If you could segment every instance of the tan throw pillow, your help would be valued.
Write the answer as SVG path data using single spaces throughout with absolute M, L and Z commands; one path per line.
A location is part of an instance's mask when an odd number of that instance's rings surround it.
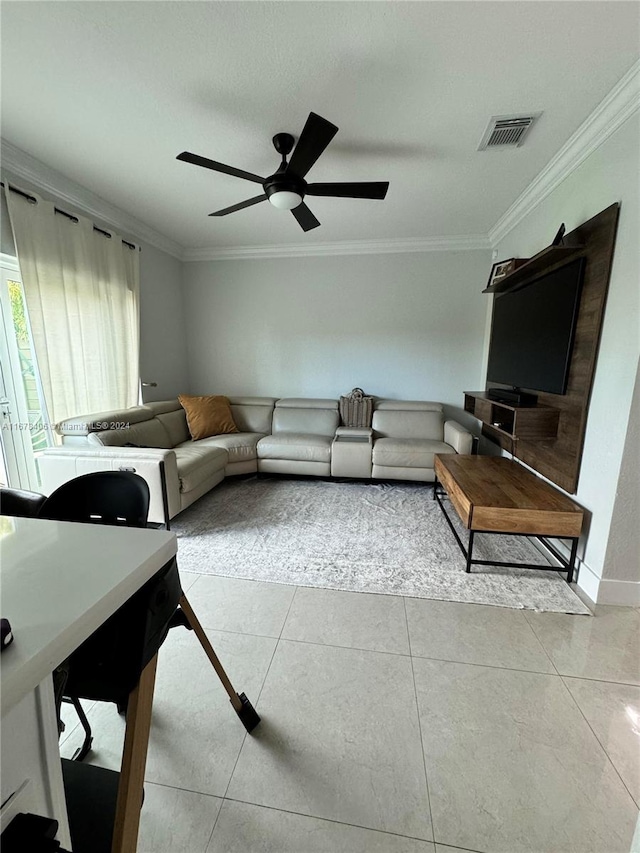
M 189 431 L 193 440 L 197 440 L 214 435 L 233 433 L 237 434 L 238 430 L 233 418 L 228 399 L 224 396 L 199 396 L 179 395 L 178 399 L 185 411 Z

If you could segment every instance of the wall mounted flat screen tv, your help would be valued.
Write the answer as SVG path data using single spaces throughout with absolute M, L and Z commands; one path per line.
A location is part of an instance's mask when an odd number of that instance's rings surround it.
M 562 395 L 566 390 L 584 270 L 584 258 L 580 258 L 515 291 L 495 296 L 487 376 L 488 381 L 525 389 Z

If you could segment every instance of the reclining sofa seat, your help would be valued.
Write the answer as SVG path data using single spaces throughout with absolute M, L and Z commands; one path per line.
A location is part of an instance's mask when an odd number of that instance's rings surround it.
M 58 431 L 63 437 L 63 448 L 44 451 L 39 460 L 42 487 L 47 494 L 71 478 L 97 470 L 133 469 L 147 480 L 151 490 L 150 521 L 164 521 L 161 483 L 159 477 L 159 462 L 164 462 L 169 517 L 172 518 L 231 474 L 249 473 L 257 471 L 256 443 L 271 427 L 271 419 L 275 398 L 229 397 L 231 408 L 239 433 L 215 436 L 195 441 L 191 440 L 184 410 L 177 399 L 145 404 L 118 412 L 109 412 L 69 419 L 58 425 Z
M 377 400 L 374 405 L 373 424 L 372 479 L 394 479 L 431 482 L 435 480 L 434 455 L 449 453 L 471 453 L 473 436 L 453 421 L 445 421 L 442 403 L 419 401 Z
M 273 413 L 271 434 L 260 439 L 257 446 L 259 472 L 305 475 L 330 476 L 331 447 L 340 419 L 337 400 L 305 398 L 284 398 L 276 401 Z
M 185 426 L 186 436 L 179 444 L 175 445 L 176 448 L 201 448 L 212 447 L 221 448 L 227 451 L 228 459 L 223 476 L 251 473 L 257 472 L 257 445 L 260 439 L 270 432 L 275 398 L 249 397 L 228 397 L 234 421 L 239 431 L 235 433 L 212 436 L 194 441 L 190 438 L 184 411 L 178 402 L 178 407 Z M 151 407 L 158 404 L 147 404 Z

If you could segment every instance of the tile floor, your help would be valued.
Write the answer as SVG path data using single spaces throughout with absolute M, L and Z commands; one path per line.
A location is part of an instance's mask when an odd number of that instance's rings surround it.
M 160 654 L 138 853 L 458 853 L 464 850 L 486 853 L 629 853 L 640 804 L 640 610 L 599 606 L 594 617 L 539 613 L 446 602 L 293 587 L 183 573 L 184 589 L 238 690 L 245 691 L 264 719 L 251 737 L 245 734 L 194 635 L 181 629 L 172 631 Z M 124 724 L 111 705 L 85 703 L 95 733 L 91 762 L 118 769 Z M 64 711 L 69 724 L 60 751 L 69 757 L 81 739 L 72 711 Z

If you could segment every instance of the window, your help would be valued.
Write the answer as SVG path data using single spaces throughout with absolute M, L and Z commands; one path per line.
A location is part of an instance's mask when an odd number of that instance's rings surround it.
M 3 258 L 1 265 L 0 302 L 1 325 L 0 334 L 0 401 L 1 419 L 0 440 L 2 452 L 0 456 L 0 485 L 17 488 L 38 489 L 40 484 L 34 453 L 52 444 L 53 439 L 44 404 L 41 385 L 34 355 L 21 278 L 17 265 L 13 259 Z

